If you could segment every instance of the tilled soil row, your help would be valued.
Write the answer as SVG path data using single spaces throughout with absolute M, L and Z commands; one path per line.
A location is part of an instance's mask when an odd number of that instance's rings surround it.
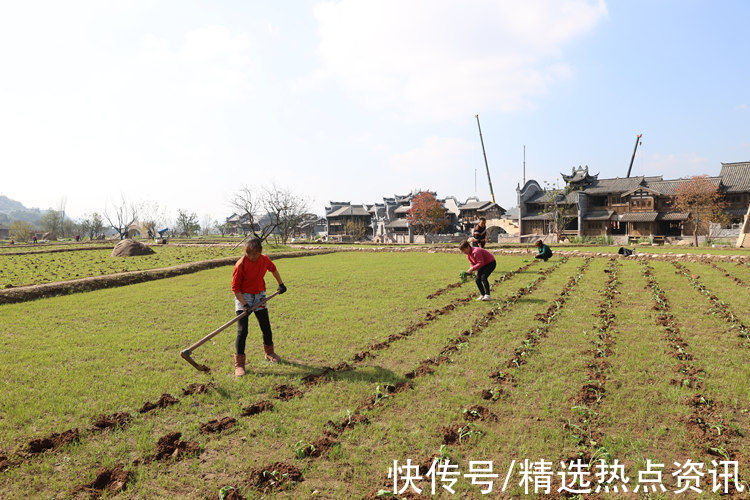
M 318 373 L 303 376 L 303 383 L 308 386 L 330 381 L 332 375 L 354 369 L 356 365 L 366 360 L 375 358 L 380 353 L 372 351 L 382 351 L 390 347 L 393 343 L 406 338 L 426 327 L 428 323 L 435 321 L 452 312 L 458 307 L 468 304 L 478 295 L 474 292 L 465 297 L 455 299 L 441 308 L 426 312 L 424 319 L 410 325 L 400 332 L 389 336 L 386 340 L 371 345 L 366 349 L 354 355 L 349 362 L 342 362 L 334 367 L 327 367 Z M 494 280 L 494 284 L 501 284 L 534 266 L 537 262 L 531 262 L 516 269 L 504 272 L 501 276 Z
M 741 286 L 746 287 L 750 287 L 750 284 L 747 283 L 739 277 L 729 272 L 725 269 L 717 265 L 713 262 L 706 262 L 706 264 L 720 272 L 726 277 L 731 279 Z
M 452 361 L 451 355 L 460 353 L 462 348 L 470 343 L 472 338 L 480 334 L 492 322 L 498 319 L 514 307 L 520 299 L 536 290 L 547 277 L 569 259 L 563 258 L 559 262 L 540 272 L 540 276 L 530 284 L 517 290 L 502 303 L 498 302 L 484 315 L 476 320 L 469 329 L 465 330 L 446 344 L 437 356 L 421 361 L 415 369 L 403 375 L 410 382 L 402 382 L 393 386 L 386 384 L 384 392 L 377 388 L 375 394 L 363 400 L 357 407 L 352 415 L 358 418 L 356 424 L 368 424 L 370 420 L 361 413 L 365 411 L 370 411 L 383 404 L 391 395 L 414 389 L 410 381 L 435 373 L 435 367 Z M 483 407 L 476 405 L 466 410 L 465 417 L 468 423 L 452 424 L 439 430 L 445 443 L 458 444 L 480 435 L 473 421 L 496 418 L 490 411 Z M 353 426 L 332 425 L 333 421 L 329 421 L 329 429 L 325 429 L 322 437 L 313 442 L 311 449 L 322 449 L 322 451 L 308 456 L 319 456 L 336 444 L 341 434 Z M 421 465 L 424 473 L 430 465 Z M 431 456 L 425 463 L 436 457 Z
M 687 278 L 691 285 L 702 294 L 707 297 L 713 306 L 707 311 L 711 314 L 717 314 L 726 320 L 730 324 L 730 329 L 738 331 L 738 336 L 746 340 L 750 340 L 750 328 L 742 322 L 738 316 L 734 314 L 726 303 L 718 298 L 713 292 L 700 281 L 700 276 L 691 274 L 685 266 L 676 262 L 672 262 L 673 266 L 677 269 L 676 273 Z M 747 342 L 742 344 L 747 346 Z
M 596 409 L 606 394 L 607 373 L 609 366 L 607 359 L 613 354 L 614 340 L 613 336 L 616 317 L 613 311 L 620 282 L 618 278 L 618 273 L 620 266 L 615 260 L 611 260 L 605 271 L 609 276 L 604 286 L 598 312 L 594 314 L 597 320 L 593 330 L 597 333 L 592 341 L 592 348 L 584 351 L 584 356 L 592 355 L 593 359 L 587 364 L 588 382 L 583 385 L 578 392 L 575 399 L 576 404 L 575 413 L 564 425 L 565 431 L 577 441 L 578 448 L 575 457 L 566 458 L 562 461 L 581 459 L 582 462 L 590 464 L 594 453 L 600 456 L 606 451 L 602 449 L 604 435 L 598 430 L 597 421 L 598 416 Z
M 77 427 L 59 434 L 55 433 L 47 437 L 31 439 L 23 450 L 17 452 L 15 461 L 5 455 L 0 455 L 0 470 L 4 470 L 40 453 L 58 448 L 72 442 L 80 442 L 81 434 Z M 458 304 L 470 302 L 472 295 L 465 299 L 459 298 L 440 309 L 428 312 L 425 320 L 412 325 L 399 334 L 391 335 L 386 342 L 375 344 L 374 349 L 382 350 L 390 346 L 393 342 L 412 334 L 426 325 L 428 321 L 432 321 L 455 309 Z M 127 426 L 132 418 L 128 412 L 116 412 L 111 415 L 102 414 L 94 418 L 92 428 L 88 430 L 93 433 L 110 428 Z M 336 373 L 355 369 L 351 365 L 343 362 L 332 368 L 325 368 L 322 372 L 301 378 L 307 387 L 330 380 L 330 376 Z M 144 414 L 158 408 L 162 409 L 179 403 L 179 399 L 168 393 L 164 393 L 155 401 L 146 401 L 137 412 Z M 274 387 L 275 398 L 284 401 L 304 395 L 302 391 L 292 386 L 281 384 Z M 205 384 L 193 383 L 182 390 L 183 396 L 206 393 L 216 387 L 210 382 Z M 252 405 L 243 411 L 243 416 L 250 416 L 274 408 L 268 401 L 262 401 L 256 404 L 257 408 Z M 529 268 L 529 264 L 508 272 L 495 281 L 502 282 Z M 203 423 L 207 429 L 212 429 L 214 422 Z M 368 353 L 362 359 L 376 357 L 368 351 L 364 351 Z
M 717 460 L 738 460 L 742 458 L 734 442 L 739 435 L 737 426 L 729 425 L 722 415 L 721 409 L 727 408 L 726 404 L 697 391 L 705 388 L 702 379 L 706 372 L 695 363 L 693 355 L 688 351 L 688 345 L 681 336 L 681 327 L 672 313 L 669 301 L 654 275 L 652 267 L 644 262 L 642 273 L 647 281 L 647 287 L 652 293 L 653 309 L 659 312 L 656 322 L 662 329 L 669 348 L 669 355 L 681 361 L 676 368 L 677 378 L 671 380 L 671 384 L 695 390 L 685 402 L 691 409 L 692 413 L 685 423 L 689 433 L 695 444 Z M 730 483 L 730 495 L 738 494 L 735 484 Z M 748 483 L 740 480 L 746 491 Z
M 457 281 L 459 282 L 452 283 L 443 288 L 440 289 L 426 296 L 427 299 L 433 299 L 453 289 L 461 287 L 466 281 Z
M 54 253 L 82 251 L 96 250 L 113 249 L 115 245 L 93 245 L 88 247 L 64 248 L 56 248 L 24 251 L 8 252 L 0 252 L 0 257 L 7 256 L 13 256 L 30 255 Z
M 0 304 L 18 303 L 42 298 L 123 286 L 173 277 L 219 267 L 236 264 L 238 257 L 228 257 L 188 263 L 164 268 L 135 271 L 90 277 L 66 281 L 25 286 L 0 290 Z M 334 249 L 314 251 L 291 252 L 268 255 L 271 260 L 319 255 L 334 253 Z
M 508 311 L 517 304 L 520 299 L 535 290 L 547 277 L 568 259 L 562 259 L 561 261 L 540 272 L 540 276 L 531 284 L 521 288 L 515 292 L 502 303 L 495 303 L 488 312 L 476 320 L 472 326 L 447 343 L 438 356 L 425 359 L 413 370 L 402 376 L 410 381 L 401 382 L 394 385 L 387 384 L 382 388 L 378 386 L 374 394 L 366 398 L 359 403 L 354 412 L 348 412 L 347 417 L 338 422 L 333 419 L 328 421 L 322 435 L 317 439 L 310 443 L 300 445 L 297 450 L 297 456 L 302 457 L 317 458 L 326 454 L 331 448 L 339 443 L 339 438 L 345 431 L 353 428 L 358 425 L 368 425 L 370 420 L 363 412 L 369 411 L 381 406 L 394 395 L 413 389 L 412 380 L 434 373 L 434 367 L 452 361 L 449 355 L 459 353 L 462 346 L 467 345 L 473 336 L 479 335 L 485 327 Z M 471 433 L 462 432 L 462 439 L 467 438 Z M 269 488 L 264 486 L 263 491 L 268 492 Z M 272 466 L 260 469 L 265 471 Z M 251 487 L 257 487 L 251 483 Z

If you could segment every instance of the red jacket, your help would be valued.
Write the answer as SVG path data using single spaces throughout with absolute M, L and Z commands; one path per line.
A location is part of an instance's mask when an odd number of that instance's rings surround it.
M 467 257 L 472 265 L 470 270 L 474 271 L 496 260 L 495 259 L 494 255 L 490 252 L 480 247 L 471 247 L 470 252 Z
M 231 288 L 234 293 L 246 293 L 257 294 L 266 290 L 264 276 L 267 271 L 276 272 L 276 267 L 267 255 L 262 255 L 255 261 L 250 261 L 248 257 L 244 256 L 236 262 L 234 269 Z

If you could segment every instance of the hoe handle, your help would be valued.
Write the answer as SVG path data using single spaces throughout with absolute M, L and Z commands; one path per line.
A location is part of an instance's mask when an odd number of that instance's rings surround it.
M 254 311 L 265 305 L 267 301 L 279 294 L 279 292 L 275 292 L 251 308 L 249 311 L 247 310 L 224 324 L 195 343 L 183 351 L 183 353 L 187 352 L 188 357 L 192 352 L 194 350 L 202 345 L 245 316 L 250 312 Z

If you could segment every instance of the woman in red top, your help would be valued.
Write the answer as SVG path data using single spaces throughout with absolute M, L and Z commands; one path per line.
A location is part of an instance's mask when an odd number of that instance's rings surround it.
M 281 295 L 287 290 L 274 264 L 267 256 L 262 254 L 262 244 L 260 239 L 252 238 L 247 242 L 244 256 L 236 262 L 234 269 L 231 288 L 235 296 L 235 306 L 236 314 L 239 315 L 256 305 L 265 301 L 265 292 L 266 288 L 264 278 L 267 271 L 271 272 L 278 283 L 278 291 Z M 264 305 L 254 311 L 263 335 L 265 358 L 273 362 L 277 362 L 281 359 L 274 351 L 271 327 L 267 307 Z M 236 352 L 234 356 L 235 368 L 235 376 L 245 376 L 245 344 L 248 331 L 248 314 L 237 322 L 238 330 L 236 341 Z
M 491 300 L 490 291 L 490 287 L 488 279 L 489 275 L 496 269 L 496 261 L 494 256 L 488 251 L 480 247 L 472 247 L 468 241 L 463 241 L 458 248 L 466 254 L 471 264 L 470 268 L 468 269 L 467 273 L 472 274 L 476 272 L 476 283 L 479 289 L 480 295 L 477 300 L 487 301 Z

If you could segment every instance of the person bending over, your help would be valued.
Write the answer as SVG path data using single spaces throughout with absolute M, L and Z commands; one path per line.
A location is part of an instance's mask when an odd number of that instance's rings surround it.
M 490 275 L 496 268 L 496 261 L 494 255 L 485 249 L 478 247 L 472 247 L 468 241 L 464 241 L 460 244 L 459 248 L 467 257 L 471 264 L 470 268 L 468 269 L 467 273 L 472 274 L 476 273 L 476 283 L 480 293 L 478 300 L 482 300 L 487 301 L 491 300 L 490 291 L 490 287 L 488 279 Z

